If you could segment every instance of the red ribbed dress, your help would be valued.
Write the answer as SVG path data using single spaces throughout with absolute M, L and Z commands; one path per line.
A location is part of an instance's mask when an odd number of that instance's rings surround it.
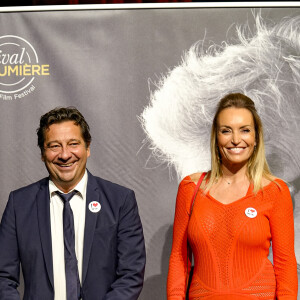
M 167 283 L 167 300 L 185 300 L 187 265 L 187 237 L 194 256 L 194 273 L 189 294 L 189 300 L 215 299 L 222 300 L 262 299 L 297 300 L 297 264 L 294 252 L 294 236 L 293 207 L 288 187 L 282 180 L 278 179 L 270 183 L 255 195 L 250 188 L 246 196 L 229 204 L 223 204 L 208 194 L 204 194 L 200 188 L 194 205 L 192 215 L 189 222 L 190 207 L 196 184 L 187 176 L 180 183 L 177 196 L 173 235 L 173 242 L 169 265 L 169 271 Z M 273 265 L 268 259 L 269 250 L 271 239 L 273 250 Z M 253 214 L 246 213 L 246 209 L 252 209 Z

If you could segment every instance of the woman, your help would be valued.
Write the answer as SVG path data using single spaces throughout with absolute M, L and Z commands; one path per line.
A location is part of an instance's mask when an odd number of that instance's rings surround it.
M 194 257 L 194 271 L 189 291 L 189 299 L 282 299 L 297 300 L 297 265 L 294 250 L 293 206 L 288 187 L 284 182 L 271 174 L 265 156 L 262 125 L 252 100 L 244 95 L 237 93 L 225 96 L 219 103 L 213 122 L 211 134 L 211 170 L 204 177 L 198 173 L 185 177 L 180 184 L 177 197 L 174 225 L 172 250 L 169 265 L 167 288 L 168 300 L 180 300 L 185 299 L 189 266 L 189 245 Z M 268 259 L 269 249 L 272 240 L 274 266 Z M 195 194 L 196 184 L 200 184 L 199 190 Z

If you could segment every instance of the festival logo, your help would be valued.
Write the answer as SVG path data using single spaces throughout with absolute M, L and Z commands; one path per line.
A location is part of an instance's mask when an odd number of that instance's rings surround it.
M 6 35 L 4 36 L 0 36 L 0 99 L 5 100 L 9 100 L 20 99 L 30 94 L 35 90 L 34 81 L 37 76 L 50 76 L 50 66 L 46 64 L 40 64 L 36 51 L 32 45 L 25 39 L 14 35 Z

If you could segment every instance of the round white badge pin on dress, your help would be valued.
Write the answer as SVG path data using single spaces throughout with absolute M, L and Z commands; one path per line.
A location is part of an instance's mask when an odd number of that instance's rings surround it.
M 89 210 L 94 213 L 96 213 L 100 211 L 101 207 L 100 203 L 96 201 L 93 201 L 89 203 Z
M 250 218 L 255 218 L 257 215 L 257 210 L 254 208 L 250 207 L 246 209 L 245 212 L 246 216 Z

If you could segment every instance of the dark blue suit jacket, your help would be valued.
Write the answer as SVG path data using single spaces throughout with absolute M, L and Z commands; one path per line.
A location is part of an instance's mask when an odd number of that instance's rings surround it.
M 88 181 L 87 188 L 82 279 L 83 300 L 136 300 L 142 289 L 145 263 L 145 248 L 142 227 L 135 198 L 133 191 L 121 186 L 94 176 L 88 173 Z M 24 300 L 54 300 L 52 253 L 50 218 L 49 189 L 49 179 L 45 178 L 35 183 L 15 191 L 11 192 L 2 220 L 0 228 L 0 300 L 19 300 L 20 297 L 16 289 L 19 283 L 19 269 L 21 263 L 25 285 Z M 101 211 L 95 214 L 88 209 L 88 204 L 92 201 L 98 201 L 101 205 Z

